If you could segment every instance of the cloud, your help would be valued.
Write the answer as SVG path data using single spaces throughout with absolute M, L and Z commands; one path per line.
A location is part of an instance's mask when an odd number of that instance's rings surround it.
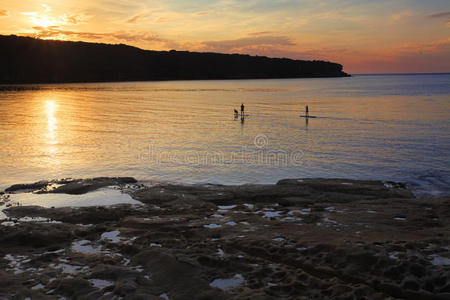
M 359 56 L 347 57 L 341 61 L 348 70 L 355 73 L 384 73 L 388 72 L 397 73 L 402 72 L 407 73 L 436 72 L 448 72 L 450 69 L 450 40 L 439 40 L 428 44 L 410 45 L 406 45 L 403 47 L 390 49 L 385 51 L 365 53 Z
M 241 49 L 241 53 L 252 55 L 266 56 L 270 57 L 283 58 L 297 59 L 302 60 L 319 60 L 332 61 L 342 63 L 342 57 L 351 57 L 357 55 L 357 51 L 352 49 L 338 48 L 316 47 L 300 49 L 298 48 L 287 48 L 283 49 L 278 47 L 264 46 L 256 46 L 246 47 Z
M 119 31 L 119 32 L 104 34 L 104 36 L 111 36 L 119 40 L 130 42 L 160 42 L 164 43 L 168 41 L 167 40 L 159 37 L 158 35 L 152 33 L 134 32 Z
M 410 10 L 406 10 L 408 11 L 403 11 L 398 13 L 392 14 L 391 17 L 393 21 L 399 21 L 406 18 L 411 17 L 415 15 L 416 15 L 416 13 Z
M 155 34 L 146 32 L 120 31 L 111 32 L 107 33 L 85 32 L 74 31 L 66 30 L 61 29 L 59 26 L 50 26 L 46 27 L 38 26 L 33 27 L 35 33 L 23 34 L 30 36 L 47 39 L 76 39 L 99 40 L 105 40 L 110 42 L 112 38 L 120 42 L 132 43 L 134 44 L 144 42 L 154 42 L 164 44 L 171 42 L 162 38 Z
M 447 39 L 443 39 L 425 43 L 413 44 L 406 44 L 399 47 L 395 49 L 395 52 L 400 53 L 398 54 L 409 53 L 421 54 L 426 53 L 434 53 L 445 52 L 450 53 L 450 38 L 445 38 Z
M 70 25 L 74 25 L 86 23 L 88 19 L 92 18 L 92 15 L 87 15 L 83 13 L 79 14 L 65 14 L 55 17 L 51 17 L 46 15 L 42 15 L 36 12 L 21 12 L 21 14 L 28 16 L 30 21 L 38 26 L 42 26 L 46 27 L 50 25 L 53 26 Z
M 264 35 L 273 34 L 273 31 L 262 31 L 258 32 L 254 32 L 248 34 L 251 36 L 257 36 Z
M 175 12 L 166 12 L 156 20 L 156 23 L 164 23 L 174 21 L 180 19 L 187 17 L 185 16 L 187 15 Z
M 344 55 L 340 60 L 349 71 L 356 73 L 410 72 L 448 72 L 450 65 L 450 38 L 446 38 L 425 43 L 405 43 L 401 45 L 388 48 L 381 47 L 377 49 L 373 49 L 362 51 L 357 55 Z
M 5 17 L 9 16 L 9 11 L 2 9 L 0 9 L 0 17 Z
M 147 11 L 143 11 L 145 12 L 141 12 L 137 14 L 136 14 L 130 18 L 125 21 L 125 23 L 132 24 L 136 24 L 138 20 L 142 19 L 149 15 L 149 12 Z
M 84 14 L 71 14 L 69 15 L 65 14 L 59 17 L 62 23 L 65 24 L 72 24 L 77 25 L 75 24 L 85 23 L 88 19 L 92 18 L 92 16 Z
M 428 18 L 439 18 L 450 19 L 450 11 L 446 12 L 444 12 L 431 14 L 426 16 Z
M 41 5 L 45 10 L 46 12 L 50 12 L 51 11 L 51 7 L 45 4 L 41 4 Z
M 276 46 L 293 46 L 295 45 L 290 38 L 283 36 L 266 36 L 262 35 L 264 36 L 246 37 L 232 40 L 212 41 L 206 41 L 202 42 L 205 50 L 210 51 L 226 52 L 235 51 L 239 51 L 240 49 L 248 47 L 263 46 L 271 47 Z
M 448 12 L 443 12 L 431 14 L 426 16 L 426 18 L 439 20 L 444 22 L 448 28 L 449 26 L 450 28 L 450 11 L 446 11 Z
M 207 11 L 199 11 L 192 13 L 182 13 L 174 11 L 168 10 L 158 7 L 153 7 L 152 11 L 145 9 L 127 18 L 124 22 L 127 24 L 134 24 L 146 22 L 148 23 L 151 18 L 151 22 L 158 23 L 156 24 L 166 23 L 179 20 L 185 20 L 188 18 L 195 18 L 208 15 L 211 12 Z

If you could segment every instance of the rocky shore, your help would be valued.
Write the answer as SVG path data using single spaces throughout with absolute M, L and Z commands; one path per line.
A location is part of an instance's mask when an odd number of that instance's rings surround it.
M 144 185 L 131 178 L 95 178 L 80 180 L 68 179 L 16 185 L 5 190 L 0 196 L 0 203 L 7 218 L 0 220 L 0 299 L 390 299 L 450 299 L 450 198 L 417 199 L 402 183 L 337 179 L 285 179 L 273 185 L 222 186 L 218 185 L 187 186 L 164 184 Z M 65 195 L 80 197 L 105 189 L 113 189 L 131 197 L 140 204 L 120 204 L 109 206 L 61 207 L 26 206 L 14 199 L 21 194 L 46 196 Z

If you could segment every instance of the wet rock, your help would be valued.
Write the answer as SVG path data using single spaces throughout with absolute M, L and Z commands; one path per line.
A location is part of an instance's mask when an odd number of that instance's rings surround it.
M 53 299 L 63 296 L 69 299 L 159 299 L 166 296 L 172 299 L 382 299 L 390 298 L 423 299 L 445 299 L 449 292 L 448 279 L 450 274 L 446 262 L 450 213 L 450 198 L 423 199 L 405 198 L 403 186 L 369 181 L 307 179 L 282 181 L 276 185 L 220 186 L 216 185 L 192 186 L 163 185 L 128 189 L 134 197 L 145 200 L 142 206 L 121 205 L 108 207 L 58 208 L 51 209 L 15 206 L 4 211 L 11 220 L 4 221 L 0 227 L 0 299 Z M 66 191 L 76 193 L 102 186 L 105 179 L 77 180 L 68 179 L 56 185 L 54 180 L 40 191 L 46 193 L 66 185 Z M 431 214 L 427 207 L 432 207 L 434 217 L 440 220 L 442 226 L 424 227 L 420 220 Z M 237 278 L 241 283 L 224 291 L 217 287 L 218 281 Z M 34 217 L 64 222 L 57 224 L 19 221 L 23 217 Z M 104 232 L 116 232 L 119 238 L 112 240 L 101 239 Z M 85 247 L 95 251 L 74 251 L 74 242 L 84 243 Z M 406 220 L 394 220 L 394 216 L 407 216 Z M 217 224 L 217 228 L 210 228 L 209 224 Z
M 135 214 L 136 212 L 132 206 L 127 204 L 121 204 L 108 207 L 77 207 L 73 208 L 69 207 L 55 208 L 46 208 L 35 206 L 17 206 L 9 208 L 3 211 L 7 216 L 12 218 L 31 217 L 41 217 L 57 221 L 74 224 L 99 224 L 105 222 L 119 220 L 130 214 Z
M 50 183 L 47 181 L 41 181 L 37 182 L 28 184 L 16 184 L 9 187 L 5 189 L 5 192 L 13 192 L 21 190 L 37 190 L 45 187 Z
M 92 273 L 91 277 L 93 278 L 108 279 L 106 280 L 116 281 L 128 279 L 131 280 L 136 280 L 137 278 L 140 274 L 140 272 L 123 267 L 106 265 L 100 265 L 95 268 Z
M 130 280 L 123 280 L 116 282 L 114 292 L 114 294 L 121 296 L 124 296 L 129 295 L 133 293 L 137 290 L 137 286 L 136 283 Z
M 22 224 L 14 230 L 9 230 L 3 234 L 0 234 L 0 242 L 4 248 L 7 245 L 26 246 L 39 248 L 44 247 L 48 247 L 49 245 L 62 243 L 63 244 L 67 243 L 72 240 L 73 236 L 68 226 L 61 224 L 39 224 L 38 226 L 34 224 Z M 0 227 L 0 232 L 4 229 Z
M 138 182 L 134 178 L 130 177 L 117 177 L 113 178 L 103 177 L 97 178 L 80 180 L 76 180 L 62 185 L 47 192 L 54 193 L 61 193 L 78 195 L 87 193 L 98 189 L 104 187 L 125 184 L 134 183 Z
M 279 181 L 276 185 L 285 186 L 296 186 L 299 188 L 311 189 L 321 193 L 325 192 L 330 193 L 355 194 L 359 195 L 364 198 L 376 197 L 379 198 L 411 198 L 415 196 L 401 183 L 394 183 L 386 184 L 380 181 L 364 181 L 358 180 L 336 179 L 285 179 Z
M 417 281 L 412 278 L 407 278 L 403 280 L 402 287 L 404 289 L 412 290 L 417 291 L 420 289 L 420 285 Z
M 56 288 L 55 293 L 69 297 L 76 298 L 82 296 L 80 295 L 85 295 L 95 291 L 95 289 L 91 284 L 89 281 L 83 279 L 77 278 L 72 278 L 70 279 L 62 279 L 59 283 L 58 287 Z
M 415 263 L 416 264 L 411 264 L 410 269 L 411 274 L 419 278 L 421 278 L 426 275 L 426 270 L 424 266 L 420 265 Z
M 165 299 L 159 296 L 157 296 L 146 294 L 134 294 L 130 295 L 126 295 L 124 299 L 127 300 L 162 300 Z
M 441 293 L 450 293 L 450 283 L 448 283 L 438 291 Z
M 357 253 L 351 254 L 347 256 L 347 263 L 356 265 L 358 271 L 370 270 L 377 261 L 378 259 L 373 253 L 369 252 L 361 252 Z
M 14 192 L 22 190 L 36 191 L 34 192 L 38 193 L 55 193 L 78 194 L 83 194 L 103 187 L 110 186 L 133 183 L 137 182 L 135 178 L 129 177 L 97 177 L 99 178 L 85 179 L 67 179 L 48 181 L 41 181 L 33 183 L 27 184 L 16 184 L 9 187 L 4 192 Z M 50 185 L 57 185 L 57 187 L 48 189 Z
M 201 275 L 201 269 L 192 264 L 180 261 L 174 256 L 155 251 L 145 251 L 135 256 L 133 260 L 151 270 L 152 278 L 154 284 L 164 290 L 171 290 L 181 297 L 194 297 L 198 291 L 206 291 L 210 289 L 209 283 L 205 281 Z
M 213 268 L 218 267 L 223 267 L 227 265 L 227 262 L 223 260 L 217 259 L 210 257 L 201 255 L 197 260 L 201 265 Z
M 379 289 L 383 291 L 384 293 L 393 297 L 401 298 L 403 297 L 403 293 L 401 288 L 397 285 L 390 283 L 382 283 L 379 287 Z
M 405 290 L 404 293 L 404 298 L 409 299 L 431 300 L 438 299 L 445 299 L 447 298 L 442 298 L 437 295 L 423 290 L 417 291 Z

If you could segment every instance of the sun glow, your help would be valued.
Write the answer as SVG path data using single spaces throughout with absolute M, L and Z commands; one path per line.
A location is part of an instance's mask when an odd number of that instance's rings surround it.
M 31 19 L 31 20 L 34 24 L 35 25 L 41 27 L 45 27 L 56 26 L 58 22 L 57 22 L 53 19 L 50 18 L 46 16 L 33 16 Z

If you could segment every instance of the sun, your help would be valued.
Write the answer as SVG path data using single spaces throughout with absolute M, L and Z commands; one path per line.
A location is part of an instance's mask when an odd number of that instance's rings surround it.
M 48 18 L 50 17 L 44 16 L 34 16 L 32 17 L 32 21 L 36 26 L 43 27 L 48 27 L 57 25 L 57 21 L 56 23 L 55 20 Z

